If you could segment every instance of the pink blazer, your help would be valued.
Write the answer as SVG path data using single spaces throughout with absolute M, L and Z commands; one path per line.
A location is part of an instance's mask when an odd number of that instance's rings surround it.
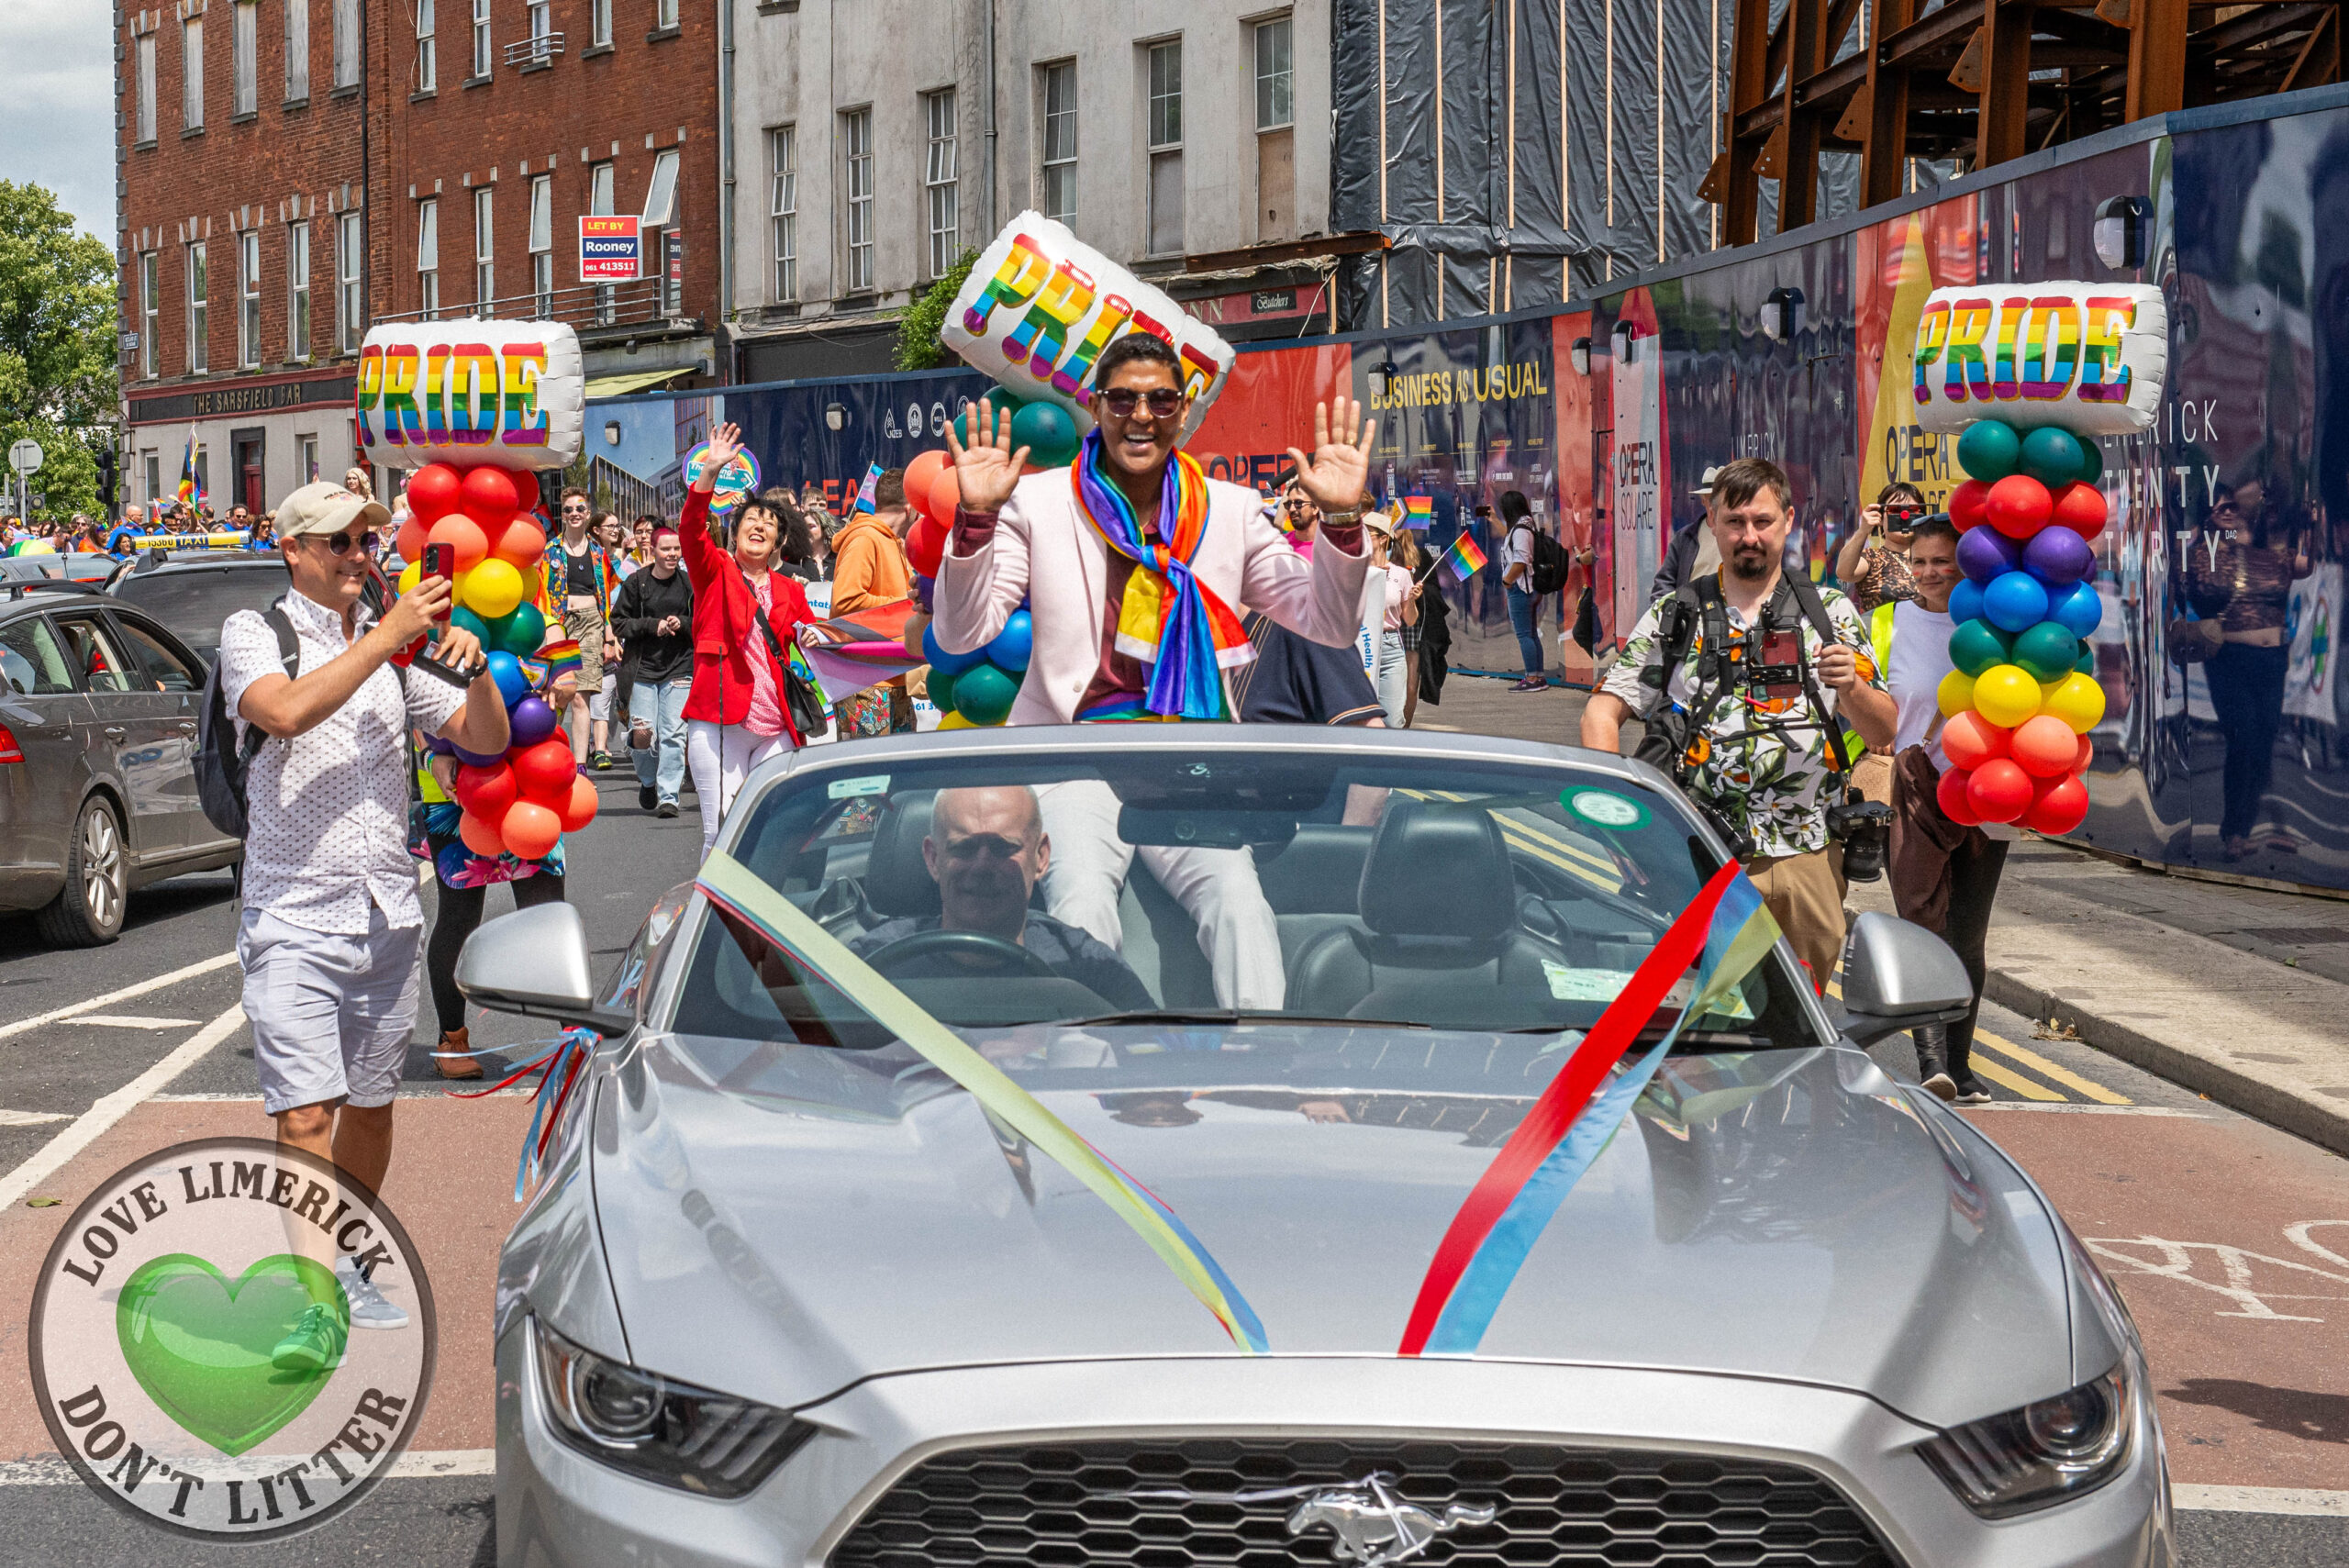
M 941 562 L 934 594 L 936 636 L 949 652 L 969 652 L 994 639 L 1025 598 L 1031 610 L 1034 651 L 1008 722 L 1013 725 L 1068 724 L 1098 667 L 1106 606 L 1108 550 L 1077 512 L 1069 469 L 1061 467 L 1021 479 L 987 544 L 965 558 L 949 552 Z M 1257 610 L 1303 637 L 1330 646 L 1348 646 L 1357 639 L 1368 554 L 1348 555 L 1321 540 L 1308 562 L 1263 515 L 1262 498 L 1246 488 L 1210 479 L 1208 527 L 1192 566 L 1201 581 L 1235 610 Z

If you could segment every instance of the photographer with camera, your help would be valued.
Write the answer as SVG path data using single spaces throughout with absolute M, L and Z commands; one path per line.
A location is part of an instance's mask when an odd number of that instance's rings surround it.
M 1747 457 L 1723 466 L 1715 476 L 1709 520 L 1723 564 L 1656 602 L 1633 629 L 1623 654 L 1583 712 L 1581 744 L 1620 752 L 1621 723 L 1635 716 L 1647 725 L 1638 755 L 1675 778 L 1728 838 L 1817 987 L 1822 989 L 1839 958 L 1845 930 L 1842 902 L 1846 878 L 1866 881 L 1881 875 L 1891 821 L 1888 807 L 1863 801 L 1849 782 L 1854 754 L 1842 731 L 1848 722 L 1866 745 L 1889 745 L 1897 718 L 1857 615 L 1842 594 L 1783 571 L 1783 551 L 1792 522 L 1790 484 L 1783 470 L 1766 460 Z M 1843 851 L 1840 872 L 1829 854 L 1831 840 Z

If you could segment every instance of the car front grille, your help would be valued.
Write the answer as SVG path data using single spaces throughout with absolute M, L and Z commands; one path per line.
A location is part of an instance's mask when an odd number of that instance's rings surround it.
M 1892 1568 L 1894 1560 L 1840 1492 L 1817 1474 L 1796 1466 L 1734 1458 L 1523 1444 L 1193 1439 L 1019 1445 L 945 1452 L 923 1461 L 889 1489 L 829 1554 L 830 1568 L 956 1568 L 1014 1564 L 1043 1568 L 1288 1568 L 1297 1562 L 1358 1562 L 1328 1522 L 1290 1529 L 1298 1508 L 1322 1489 L 1361 1492 L 1376 1473 L 1387 1494 L 1442 1519 L 1456 1505 L 1464 1515 L 1400 1558 L 1371 1540 L 1378 1560 L 1463 1568 L 1522 1568 L 1599 1564 L 1650 1568 Z

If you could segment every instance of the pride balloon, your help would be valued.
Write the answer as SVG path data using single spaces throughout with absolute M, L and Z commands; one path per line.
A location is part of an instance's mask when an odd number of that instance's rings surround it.
M 1986 620 L 1976 618 L 1959 625 L 1951 636 L 1948 650 L 1953 665 L 1968 676 L 1978 676 L 1991 667 L 2009 662 L 2011 657 L 2011 639 Z
M 2065 722 L 2076 734 L 2085 733 L 2099 723 L 2105 711 L 2106 700 L 2100 685 L 2089 676 L 2075 673 L 2066 676 L 2043 702 L 2044 710 Z
M 496 824 L 468 811 L 460 816 L 459 837 L 465 847 L 478 856 L 488 859 L 495 859 L 506 853 L 506 847 Z
M 908 530 L 906 544 L 907 557 L 917 574 L 935 578 L 947 540 L 947 528 L 930 516 L 918 516 Z
M 488 671 L 498 688 L 503 701 L 510 707 L 530 694 L 529 676 L 523 672 L 516 656 L 499 650 L 486 655 Z
M 2045 586 L 2025 571 L 2009 571 L 1986 585 L 1983 595 L 1983 615 L 2001 630 L 2019 633 L 2048 617 L 2049 599 Z
M 458 769 L 452 794 L 464 812 L 482 818 L 485 823 L 493 823 L 501 818 L 506 809 L 518 797 L 518 789 L 509 766 L 501 762 L 484 769 L 464 764 Z
M 547 541 L 544 530 L 535 517 L 529 514 L 518 514 L 493 534 L 489 554 L 525 571 L 536 566 L 545 552 Z
M 2095 485 L 2081 481 L 2065 486 L 2054 495 L 2051 522 L 2089 541 L 2097 538 L 2105 527 L 2109 515 L 2108 501 Z M 2094 450 L 2092 444 L 2085 450 Z
M 2031 776 L 2011 759 L 1992 760 L 1970 773 L 1967 790 L 1968 803 L 1982 821 L 2005 823 L 2014 821 L 2031 804 L 2034 794 Z
M 564 832 L 577 831 L 584 828 L 593 820 L 599 807 L 599 795 L 594 783 L 582 774 L 574 777 L 569 799 L 557 809 L 561 826 Z
M 483 528 L 464 513 L 451 513 L 432 525 L 427 545 L 446 545 L 454 549 L 456 573 L 461 576 L 480 563 L 488 555 L 488 539 Z
M 2040 685 L 2028 673 L 2011 663 L 1992 668 L 1975 680 L 1972 689 L 1972 707 L 1989 722 L 2003 728 L 2012 729 L 2040 710 L 2042 696 Z
M 1958 462 L 1967 475 L 1992 484 L 2015 473 L 2021 459 L 2021 441 L 2013 428 L 2001 420 L 1989 418 L 1976 420 L 1960 434 L 1956 452 Z
M 1980 618 L 1983 613 L 1983 586 L 1970 579 L 1962 579 L 1953 589 L 1948 606 L 1948 612 L 1954 624 L 1960 625 Z
M 395 539 L 395 551 L 403 562 L 412 563 L 420 562 L 423 549 L 429 539 L 429 527 L 411 511 L 400 523 Z
M 547 624 L 543 613 L 534 605 L 523 602 L 507 616 L 486 623 L 489 641 L 495 647 L 520 658 L 534 654 L 544 640 Z
M 1961 535 L 1956 550 L 1956 563 L 1969 581 L 1987 585 L 2003 574 L 2017 568 L 2021 562 L 2021 550 L 2015 540 L 1995 528 L 1976 528 Z
M 573 781 L 578 777 L 577 764 L 566 741 L 551 738 L 509 754 L 519 791 L 528 798 L 550 804 L 569 800 Z
M 2085 538 L 2068 527 L 2044 528 L 2025 544 L 2021 552 L 2023 568 L 2051 588 L 2066 587 L 2090 574 L 2095 567 L 2094 556 Z
M 403 497 L 412 517 L 426 528 L 460 506 L 462 478 L 454 467 L 435 462 L 416 469 L 409 478 Z
M 537 745 L 552 735 L 558 724 L 558 718 L 552 707 L 541 697 L 534 694 L 523 697 L 514 704 L 509 713 L 509 725 L 512 746 L 527 749 Z
M 1941 774 L 1936 790 L 1937 802 L 1945 816 L 1963 827 L 1976 826 L 1981 819 L 1970 803 L 1970 772 L 1954 767 Z
M 499 833 L 508 851 L 521 860 L 537 861 L 546 858 L 562 836 L 562 823 L 556 810 L 534 799 L 525 798 L 512 805 L 499 825 Z
M 953 686 L 956 711 L 974 725 L 986 726 L 1000 724 L 1007 716 L 1018 694 L 1019 683 L 1010 674 L 987 662 L 969 666 L 955 676 Z
M 2057 426 L 2046 426 L 2032 430 L 2021 439 L 2019 462 L 2021 471 L 2052 489 L 2074 481 L 2083 469 L 2082 442 L 2068 431 Z
M 2052 499 L 2045 485 L 2027 474 L 2014 473 L 1993 484 L 1986 504 L 1986 518 L 1998 530 L 2018 539 L 2026 539 L 2046 525 L 2052 510 Z
M 2062 623 L 2045 619 L 2018 635 L 2012 642 L 2012 662 L 2042 683 L 2058 682 L 2072 672 L 2079 657 L 2078 641 Z M 1955 639 L 1952 645 L 1954 657 Z
M 1937 689 L 1937 707 L 1943 716 L 1952 717 L 1966 711 L 1974 706 L 1976 679 L 1961 671 L 1954 669 L 1943 677 Z
M 2064 625 L 2077 638 L 2086 639 L 2094 633 L 2101 620 L 2101 599 L 2091 583 L 2080 582 L 2051 597 L 2047 616 Z
M 1954 488 L 1949 498 L 1948 509 L 1952 522 L 1962 533 L 1974 529 L 1986 520 L 1986 506 L 1990 485 L 1982 479 L 1968 479 Z
M 962 653 L 950 653 L 938 643 L 933 624 L 924 628 L 922 644 L 923 656 L 933 668 L 942 670 L 950 675 L 958 675 L 985 662 L 985 649 Z
M 460 505 L 468 515 L 485 523 L 511 517 L 521 505 L 521 495 L 514 474 L 503 467 L 482 463 L 464 472 L 460 489 Z
M 2023 825 L 2043 834 L 2061 835 L 2076 829 L 2085 818 L 2090 803 L 2084 783 L 2076 773 L 2066 773 L 2039 782 L 2032 800 L 2022 816 Z
M 906 466 L 903 477 L 904 491 L 907 503 L 917 515 L 928 515 L 927 493 L 937 475 L 952 463 L 951 454 L 943 449 L 933 449 L 918 454 Z
M 2078 738 L 2064 721 L 2049 713 L 2040 713 L 2014 730 L 2009 746 L 2014 762 L 2035 778 L 2054 778 L 2071 773 L 2078 750 Z
M 464 574 L 459 585 L 459 596 L 467 606 L 487 620 L 496 620 L 513 612 L 524 597 L 523 576 L 511 563 L 493 556 L 483 561 Z
M 2009 755 L 2012 740 L 2009 731 L 1993 725 L 1974 711 L 1963 711 L 1948 718 L 1942 732 L 1942 749 L 1952 766 L 1969 771 L 1987 762 Z
M 986 647 L 986 662 L 1005 671 L 1015 673 L 1024 672 L 1029 665 L 1032 645 L 1032 625 L 1030 612 L 1023 608 L 1013 612 L 1008 618 L 1005 628 Z M 1030 406 L 1052 406 L 1048 405 L 1032 405 Z

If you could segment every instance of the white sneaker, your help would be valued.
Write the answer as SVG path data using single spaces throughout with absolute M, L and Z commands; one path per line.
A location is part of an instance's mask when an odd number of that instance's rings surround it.
M 1935 1073 L 1922 1081 L 1921 1086 L 1945 1103 L 1953 1103 L 1956 1101 L 1958 1094 L 1957 1086 L 1954 1079 L 1946 1073 Z
M 355 1329 L 398 1329 L 409 1325 L 408 1312 L 389 1301 L 355 1263 L 347 1259 L 338 1262 L 334 1272 L 348 1302 L 350 1326 Z

